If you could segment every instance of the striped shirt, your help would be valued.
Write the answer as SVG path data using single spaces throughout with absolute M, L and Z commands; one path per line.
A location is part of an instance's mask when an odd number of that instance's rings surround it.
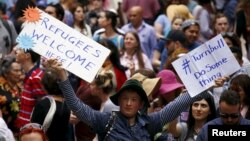
M 23 91 L 21 94 L 21 99 L 20 110 L 18 118 L 18 126 L 19 128 L 26 124 L 30 122 L 30 117 L 33 109 L 36 103 L 37 99 L 41 97 L 46 95 L 46 93 L 42 86 L 41 81 L 41 79 L 43 75 L 44 74 L 42 70 L 36 66 L 33 68 L 26 74 L 23 85 L 24 85 Z

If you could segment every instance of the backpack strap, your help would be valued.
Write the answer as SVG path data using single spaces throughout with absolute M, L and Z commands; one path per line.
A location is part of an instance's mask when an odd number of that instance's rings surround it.
M 56 103 L 53 97 L 47 96 L 44 98 L 48 98 L 50 102 L 50 108 L 45 118 L 42 127 L 43 125 L 43 129 L 46 133 L 47 131 L 50 126 L 53 119 L 54 115 L 56 111 Z
M 122 45 L 121 45 L 123 37 L 122 35 L 118 35 L 118 39 L 117 37 L 118 41 L 117 42 L 118 46 L 117 46 L 119 50 L 122 48 Z
M 113 128 L 112 128 L 114 124 L 115 120 L 117 116 L 116 112 L 114 111 L 112 111 L 110 118 L 105 128 L 105 132 L 104 136 L 105 134 L 103 141 L 107 140 L 107 138 L 111 132 Z

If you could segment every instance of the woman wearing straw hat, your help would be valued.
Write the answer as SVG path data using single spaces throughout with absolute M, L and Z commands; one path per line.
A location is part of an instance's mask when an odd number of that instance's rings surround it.
M 80 120 L 88 124 L 98 135 L 100 141 L 105 140 L 111 141 L 122 140 L 122 141 L 133 140 L 139 141 L 141 140 L 146 141 L 150 141 L 153 136 L 162 129 L 163 125 L 173 120 L 194 101 L 198 98 L 203 97 L 207 97 L 208 93 L 204 92 L 192 98 L 191 98 L 187 92 L 184 93 L 171 103 L 170 103 L 160 111 L 150 114 L 145 113 L 147 112 L 140 112 L 141 109 L 145 107 L 148 108 L 150 104 L 149 103 L 146 93 L 143 88 L 141 84 L 138 80 L 132 79 L 127 80 L 123 85 L 120 90 L 111 97 L 112 102 L 116 105 L 120 106 L 120 110 L 112 113 L 95 111 L 83 103 L 76 97 L 67 77 L 66 71 L 62 68 L 62 64 L 55 59 L 49 59 L 47 62 L 49 66 L 57 70 L 58 73 L 61 77 L 59 84 L 62 91 L 63 91 L 65 98 L 67 104 L 70 108 L 77 116 Z

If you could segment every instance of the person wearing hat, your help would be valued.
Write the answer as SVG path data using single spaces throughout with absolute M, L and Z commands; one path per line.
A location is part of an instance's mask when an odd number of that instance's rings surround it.
M 193 19 L 187 19 L 189 20 L 185 20 L 182 24 L 181 28 L 185 35 L 186 35 L 188 43 L 188 46 L 187 47 L 189 51 L 193 50 L 194 49 L 201 45 L 200 40 L 199 42 L 200 32 L 200 25 L 198 21 Z
M 160 110 L 166 105 L 172 101 L 181 94 L 181 93 L 184 89 L 184 85 L 179 82 L 178 81 L 176 77 L 175 73 L 170 70 L 165 69 L 157 73 L 157 77 L 161 79 L 162 81 L 162 82 L 158 91 L 156 94 L 156 97 L 152 103 L 152 107 L 154 111 L 158 111 Z M 172 138 L 172 135 L 168 133 L 169 128 L 169 124 L 167 124 L 163 127 L 162 131 L 155 136 L 155 139 L 160 140 L 164 139 L 163 138 L 167 140 L 168 138 Z M 174 121 L 170 122 L 171 123 Z M 186 115 L 185 113 L 184 115 Z M 177 117 L 176 119 L 178 119 Z
M 156 71 L 157 72 L 163 69 L 163 67 L 167 57 L 168 57 L 167 50 L 165 47 L 166 45 L 166 41 L 165 37 L 164 38 L 160 38 L 158 41 L 158 46 L 154 49 L 152 63 L 153 66 Z M 166 36 L 166 38 L 172 29 L 173 30 L 180 30 L 182 22 L 185 20 L 184 17 L 180 16 L 181 15 L 176 15 L 171 22 L 171 30 L 170 29 L 165 36 Z
M 177 59 L 179 54 L 185 54 L 189 52 L 189 50 L 187 48 L 187 44 L 188 40 L 184 33 L 180 30 L 171 30 L 167 37 L 166 42 L 166 47 L 165 45 L 168 54 L 168 58 L 165 58 L 165 61 L 160 62 L 162 63 L 163 70 L 165 68 L 170 69 L 174 71 L 174 70 L 171 64 L 173 61 Z
M 66 103 L 79 119 L 89 125 L 98 135 L 99 140 L 103 140 L 114 141 L 119 140 L 150 141 L 154 135 L 162 129 L 163 125 L 173 120 L 194 101 L 198 98 L 202 97 L 206 98 L 208 94 L 207 91 L 192 98 L 191 98 L 187 91 L 184 93 L 175 100 L 164 107 L 161 111 L 149 114 L 145 112 L 139 112 L 143 107 L 148 108 L 150 105 L 146 93 L 141 84 L 138 80 L 134 79 L 130 79 L 125 82 L 122 86 L 120 90 L 110 97 L 112 102 L 116 105 L 120 107 L 120 110 L 115 112 L 102 112 L 94 110 L 77 98 L 67 77 L 66 70 L 62 69 L 62 63 L 54 59 L 47 60 L 48 66 L 54 68 L 60 76 L 60 79 L 58 83 L 64 95 Z

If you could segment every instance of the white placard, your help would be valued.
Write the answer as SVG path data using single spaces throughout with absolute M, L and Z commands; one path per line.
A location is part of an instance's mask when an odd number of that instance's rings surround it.
M 219 34 L 217 36 L 191 51 L 187 54 L 178 59 L 172 63 L 177 73 L 180 77 L 191 97 L 192 97 L 206 90 L 215 84 L 214 80 L 218 79 L 217 78 L 232 74 L 233 73 L 240 69 L 240 66 L 233 54 L 229 48 L 226 44 L 222 36 Z
M 42 56 L 46 58 L 56 58 L 62 62 L 64 68 L 88 82 L 92 82 L 105 60 L 110 53 L 110 50 L 91 39 L 85 36 L 79 32 L 73 29 L 62 22 L 42 11 L 37 8 L 30 8 L 25 11 L 25 15 L 26 21 L 22 30 L 17 39 L 19 46 L 24 49 L 31 49 Z

